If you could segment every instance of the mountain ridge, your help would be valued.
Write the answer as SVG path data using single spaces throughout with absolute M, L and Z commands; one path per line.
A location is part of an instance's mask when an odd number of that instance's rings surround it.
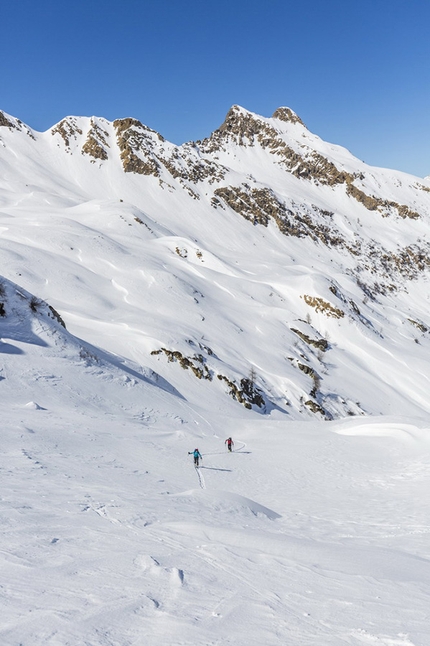
M 15 118 L 0 111 L 0 241 L 7 271 L 4 275 L 53 305 L 77 336 L 157 372 L 178 391 L 197 403 L 203 395 L 211 408 L 228 396 L 253 412 L 331 418 L 365 413 L 392 412 L 394 392 L 382 358 L 388 347 L 403 364 L 402 338 L 413 356 L 428 354 L 428 318 L 419 293 L 426 293 L 430 260 L 430 243 L 426 238 L 430 216 L 430 184 L 402 172 L 369 167 L 341 147 L 329 144 L 310 132 L 291 108 L 280 108 L 268 119 L 234 105 L 219 128 L 206 139 L 174 146 L 155 131 L 131 117 L 110 122 L 100 117 L 67 117 L 44 133 L 37 133 Z M 423 401 L 421 377 L 411 364 L 406 371 L 417 392 L 411 411 L 429 408 Z M 375 386 L 385 393 L 383 411 L 375 410 L 370 390 Z M 348 376 L 362 362 L 356 380 Z M 369 379 L 370 391 L 357 380 Z M 58 263 L 59 272 L 52 272 L 52 262 Z

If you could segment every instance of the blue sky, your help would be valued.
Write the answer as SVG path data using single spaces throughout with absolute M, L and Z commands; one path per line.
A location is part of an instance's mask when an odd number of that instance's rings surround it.
M 132 115 L 177 144 L 206 136 L 221 124 L 230 106 L 236 104 L 268 117 L 278 106 L 287 105 L 297 112 L 309 128 L 324 139 L 344 146 L 367 163 L 399 169 L 421 176 L 430 175 L 430 0 L 217 0 L 121 0 L 18 0 L 2 3 L 0 51 L 1 59 L 0 108 L 38 130 L 46 130 L 67 115 L 103 116 L 111 120 Z

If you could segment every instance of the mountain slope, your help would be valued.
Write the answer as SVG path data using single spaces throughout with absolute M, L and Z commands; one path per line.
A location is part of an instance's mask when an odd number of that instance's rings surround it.
M 426 421 L 390 417 L 356 418 L 329 423 L 295 422 L 252 416 L 243 407 L 211 412 L 191 405 L 150 372 L 138 371 L 73 337 L 63 326 L 55 309 L 3 278 L 1 290 L 1 387 L 3 407 L 0 471 L 2 477 L 0 549 L 3 579 L 0 595 L 4 610 L 0 622 L 1 644 L 30 646 L 85 643 L 91 646 L 146 644 L 228 645 L 251 646 L 292 642 L 298 646 L 322 643 L 332 646 L 377 644 L 383 646 L 424 646 L 430 636 L 425 612 L 428 605 L 427 512 L 429 429 Z M 202 467 L 196 471 L 188 454 L 197 444 L 203 455 Z M 227 453 L 223 440 L 231 434 L 235 441 L 233 454 Z
M 45 133 L 37 133 L 7 114 L 1 118 L 1 244 L 6 276 L 53 303 L 73 332 L 92 343 L 119 354 L 160 373 L 192 402 L 204 400 L 209 408 L 225 405 L 229 396 L 257 412 L 283 411 L 290 416 L 338 417 L 347 414 L 427 411 L 428 314 L 425 294 L 430 260 L 427 232 L 430 206 L 429 183 L 402 173 L 369 167 L 338 146 L 327 144 L 309 131 L 290 109 L 279 108 L 271 119 L 260 117 L 234 105 L 222 126 L 204 141 L 176 146 L 134 119 L 67 118 Z M 396 370 L 385 368 L 387 352 L 395 357 Z M 375 388 L 380 393 L 375 407 Z
M 429 369 L 428 260 L 429 182 L 394 171 L 371 168 L 309 132 L 292 111 L 283 107 L 269 120 L 234 106 L 221 127 L 206 140 L 177 147 L 134 119 L 67 118 L 46 133 L 37 133 L 14 118 L 0 112 L 0 395 L 2 414 L 0 562 L 2 566 L 0 640 L 5 646 L 156 646 L 252 646 L 290 644 L 297 646 L 426 646 L 429 642 L 428 607 Z M 198 446 L 203 456 L 201 469 L 194 469 L 190 453 Z M 234 453 L 226 453 L 225 438 L 234 438 Z
M 181 398 L 180 394 L 156 373 L 85 343 L 68 332 L 61 317 L 54 308 L 3 277 L 0 281 L 0 352 L 3 360 L 0 370 L 3 397 L 13 409 L 26 407 L 32 410 L 81 409 L 84 416 L 101 408 L 112 417 L 122 413 L 140 419 L 143 408 L 137 404 L 139 400 L 149 399 L 163 409 L 169 408 L 169 401 Z

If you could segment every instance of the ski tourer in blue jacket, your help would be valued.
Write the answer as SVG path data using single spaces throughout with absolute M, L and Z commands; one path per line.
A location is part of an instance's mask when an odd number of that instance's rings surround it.
M 198 449 L 197 447 L 193 452 L 189 452 L 190 455 L 192 453 L 194 458 L 194 462 L 195 466 L 199 467 L 199 459 L 202 459 L 202 457 Z

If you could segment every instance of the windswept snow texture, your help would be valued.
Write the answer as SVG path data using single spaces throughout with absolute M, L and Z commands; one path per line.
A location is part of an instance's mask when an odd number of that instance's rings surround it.
M 368 167 L 346 151 L 311 134 L 292 111 L 283 107 L 267 120 L 234 105 L 221 128 L 204 141 L 176 147 L 134 119 L 68 118 L 46 133 L 37 133 L 0 111 L 0 390 L 1 412 L 0 645 L 13 646 L 424 646 L 430 645 L 430 519 L 428 507 L 430 460 L 428 233 L 430 210 L 430 181 L 395 171 Z M 196 470 L 191 453 L 197 447 L 204 458 Z M 228 453 L 224 440 L 232 435 L 235 451 Z
M 140 420 L 112 413 L 101 405 L 97 414 L 88 406 L 78 411 L 66 396 L 58 407 L 39 411 L 20 404 L 20 396 L 13 397 L 3 422 L 0 466 L 2 477 L 2 615 L 0 626 L 1 644 L 31 646 L 46 644 L 131 645 L 223 644 L 256 645 L 263 644 L 425 646 L 430 636 L 428 613 L 430 575 L 428 497 L 430 459 L 428 427 L 389 418 L 331 423 L 230 419 L 214 416 L 206 422 L 180 402 L 163 402 L 163 411 L 150 407 L 151 398 L 141 394 L 146 417 Z M 196 471 L 187 450 L 197 443 L 204 456 L 201 468 Z M 238 448 L 231 454 L 224 450 L 224 433 L 234 433 Z M 75 379 L 72 368 L 63 372 L 63 379 Z M 93 400 L 104 398 L 95 384 Z

